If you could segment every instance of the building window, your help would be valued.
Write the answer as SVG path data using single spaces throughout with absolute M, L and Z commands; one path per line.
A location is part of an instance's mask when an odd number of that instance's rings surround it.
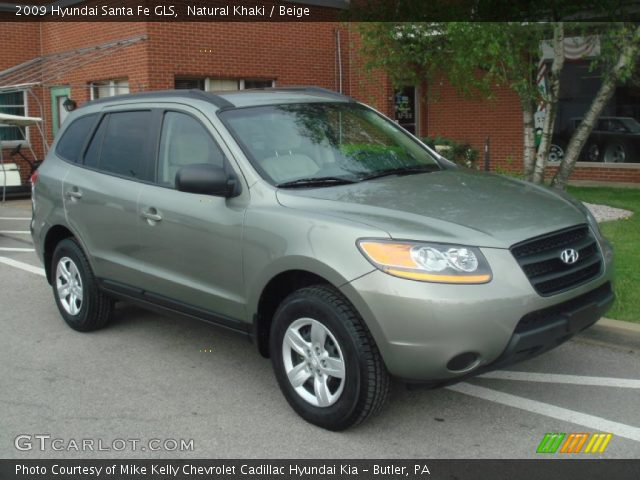
M 9 92 L 0 92 L 0 113 L 22 116 L 26 116 L 27 112 L 27 99 L 25 91 L 13 91 Z M 0 125 L 0 142 L 5 146 L 14 146 L 19 143 L 28 142 L 28 128 Z
M 205 78 L 175 78 L 175 89 L 190 89 L 205 90 Z
M 270 88 L 275 86 L 275 80 L 253 79 L 231 79 L 211 78 L 208 77 L 204 78 L 175 78 L 175 89 L 197 89 L 207 91 L 233 91 L 257 88 Z
M 275 86 L 275 81 L 271 80 L 265 80 L 248 79 L 244 80 L 241 80 L 241 89 L 246 89 L 267 88 L 271 88 Z
M 90 83 L 91 100 L 119 95 L 130 94 L 129 81 L 126 79 L 115 79 L 113 80 L 99 81 Z

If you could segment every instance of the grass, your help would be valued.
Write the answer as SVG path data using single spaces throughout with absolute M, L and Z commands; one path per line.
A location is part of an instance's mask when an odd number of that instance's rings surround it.
M 614 307 L 605 315 L 610 318 L 640 323 L 640 189 L 632 188 L 590 187 L 569 187 L 568 192 L 581 200 L 589 203 L 602 204 L 634 211 L 634 215 L 628 219 L 601 223 L 600 226 L 603 233 L 613 244 L 615 252 L 615 287 L 616 299 Z

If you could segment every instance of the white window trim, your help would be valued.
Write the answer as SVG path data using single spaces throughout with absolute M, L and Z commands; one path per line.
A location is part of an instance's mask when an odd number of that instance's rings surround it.
M 31 147 L 30 136 L 30 127 L 24 127 L 25 139 L 23 140 L 0 141 L 2 149 L 6 149 L 13 148 L 20 144 L 24 147 Z M 25 90 L 13 90 L 11 91 L 4 91 L 1 93 L 14 93 L 19 91 L 23 94 L 24 106 L 25 111 L 24 116 L 29 116 L 29 107 L 28 92 Z M 6 127 L 0 127 L 1 129 Z M 10 126 L 5 128 L 11 128 Z M 8 160 L 5 158 L 5 162 Z
M 221 80 L 236 81 L 238 84 L 238 91 L 245 90 L 245 81 L 271 81 L 271 88 L 274 88 L 276 85 L 276 79 L 264 79 L 248 77 L 242 78 L 235 78 L 213 77 L 204 77 L 204 83 L 205 91 L 212 91 L 211 86 L 213 81 Z
M 115 84 L 121 82 L 127 82 L 128 87 L 130 91 L 129 79 L 125 77 L 125 78 L 114 79 L 108 80 L 91 82 L 89 83 L 90 91 L 90 100 L 95 100 L 95 89 L 101 87 L 109 87 L 109 94 L 106 98 L 122 94 L 118 92 L 122 87 Z
M 248 78 L 244 78 L 239 80 L 239 89 L 241 90 L 245 90 L 245 81 L 270 81 L 267 79 L 258 79 Z M 271 88 L 275 88 L 275 80 L 270 80 L 271 82 Z

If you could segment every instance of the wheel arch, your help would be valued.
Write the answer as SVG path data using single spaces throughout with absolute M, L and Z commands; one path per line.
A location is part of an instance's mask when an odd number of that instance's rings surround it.
M 269 355 L 269 340 L 271 325 L 274 313 L 285 298 L 296 290 L 313 285 L 325 285 L 333 287 L 338 291 L 340 286 L 347 282 L 335 271 L 325 266 L 318 268 L 308 268 L 310 265 L 300 265 L 300 268 L 287 268 L 271 274 L 261 287 L 255 290 L 259 292 L 250 303 L 251 307 L 253 327 L 253 338 L 261 355 L 268 359 Z

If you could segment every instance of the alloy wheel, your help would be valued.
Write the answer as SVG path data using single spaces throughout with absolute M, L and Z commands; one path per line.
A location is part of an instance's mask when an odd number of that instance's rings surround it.
M 66 256 L 59 259 L 56 269 L 56 287 L 60 303 L 66 312 L 71 315 L 77 315 L 82 307 L 83 299 L 83 285 L 81 276 L 77 267 L 73 260 Z
M 342 351 L 335 337 L 328 328 L 319 321 L 309 318 L 300 318 L 291 323 L 287 329 L 283 339 L 282 350 L 285 371 L 288 379 L 297 394 L 307 402 L 316 407 L 328 407 L 332 405 L 338 400 L 344 389 L 346 373 L 344 358 Z

